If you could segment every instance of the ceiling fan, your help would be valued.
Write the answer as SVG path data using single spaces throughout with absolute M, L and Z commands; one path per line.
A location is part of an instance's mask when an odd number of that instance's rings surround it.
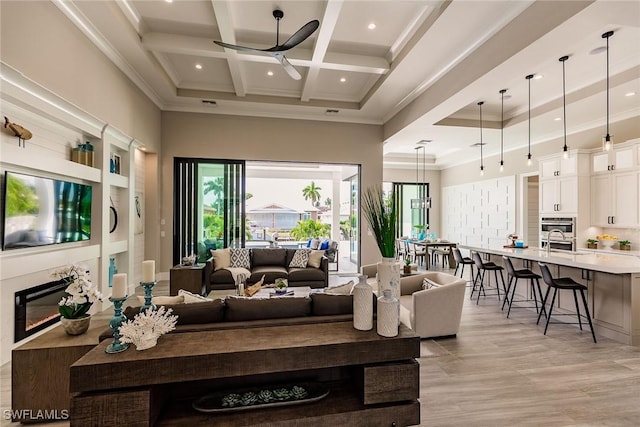
M 222 47 L 242 51 L 254 52 L 270 56 L 274 58 L 281 63 L 285 70 L 294 80 L 301 80 L 301 75 L 297 70 L 287 59 L 284 55 L 286 52 L 299 44 L 309 37 L 319 26 L 319 20 L 313 20 L 307 23 L 303 26 L 280 46 L 279 41 L 279 23 L 285 14 L 280 10 L 277 9 L 273 11 L 273 15 L 277 22 L 276 45 L 267 49 L 260 49 L 230 44 L 220 41 L 214 41 L 214 43 Z

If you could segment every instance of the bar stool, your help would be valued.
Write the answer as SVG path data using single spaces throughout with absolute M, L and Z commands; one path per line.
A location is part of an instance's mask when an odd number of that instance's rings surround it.
M 500 276 L 505 294 L 505 298 L 507 298 L 507 290 L 502 272 L 504 268 L 492 262 L 483 262 L 478 252 L 472 252 L 472 258 L 478 271 L 474 280 L 470 298 L 472 298 L 476 287 L 476 282 L 479 282 L 477 305 L 479 302 L 480 294 L 481 290 L 485 297 L 486 295 L 483 283 L 486 271 L 493 271 L 495 276 L 496 288 L 499 301 L 500 299 L 500 294 L 498 280 L 498 271 L 500 272 Z M 489 277 L 489 284 L 490 282 L 490 275 Z
M 454 273 L 456 275 L 460 266 L 462 266 L 461 271 L 461 278 L 463 278 L 465 265 L 470 265 L 471 271 L 471 280 L 468 282 L 474 282 L 475 277 L 474 276 L 474 261 L 469 257 L 463 257 L 461 253 L 459 248 L 452 248 L 454 258 L 456 262 L 456 267 Z
M 548 285 L 548 288 L 543 301 L 543 306 L 546 304 L 551 288 L 554 288 L 552 299 L 547 315 L 547 319 L 544 332 L 544 336 L 546 334 L 558 290 L 572 290 L 574 298 L 578 321 L 581 331 L 582 329 L 582 323 L 576 291 L 580 291 L 581 296 L 586 315 L 591 331 L 594 342 L 597 343 L 584 291 L 587 290 L 587 286 L 577 282 L 568 277 L 553 278 L 547 265 L 543 263 L 539 263 L 540 268 L 544 282 Z M 542 310 L 538 316 L 537 324 L 539 323 L 542 312 Z
M 503 303 L 502 309 L 504 309 L 504 305 L 508 302 L 509 308 L 508 307 L 507 319 L 509 317 L 513 302 L 517 302 L 530 301 L 528 300 L 514 300 L 518 279 L 529 279 L 531 288 L 533 294 L 535 305 L 536 313 L 538 313 L 540 309 L 538 307 L 538 294 L 540 297 L 541 304 L 543 299 L 539 281 L 542 277 L 528 269 L 515 269 L 510 258 L 507 256 L 502 256 L 508 273 L 508 281 L 507 292 L 511 290 L 511 297 L 509 300 L 505 299 Z M 515 308 L 534 308 L 530 306 L 518 306 Z M 534 286 L 534 280 L 537 287 L 537 294 L 536 291 L 536 286 Z M 544 306 L 542 305 L 541 310 L 545 310 Z M 545 311 L 545 317 L 547 316 Z

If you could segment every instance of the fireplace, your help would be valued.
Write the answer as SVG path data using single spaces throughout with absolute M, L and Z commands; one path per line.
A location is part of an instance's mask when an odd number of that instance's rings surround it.
M 64 280 L 57 280 L 40 285 L 24 290 L 15 293 L 15 318 L 14 341 L 15 343 L 59 321 L 60 317 L 58 309 L 58 304 L 62 297 L 66 295 L 65 289 L 68 286 Z

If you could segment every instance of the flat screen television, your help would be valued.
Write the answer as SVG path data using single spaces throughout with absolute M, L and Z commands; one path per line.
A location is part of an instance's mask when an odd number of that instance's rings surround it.
M 91 236 L 91 221 L 92 187 L 88 185 L 6 171 L 4 179 L 3 206 L 3 250 L 31 247 L 88 240 Z

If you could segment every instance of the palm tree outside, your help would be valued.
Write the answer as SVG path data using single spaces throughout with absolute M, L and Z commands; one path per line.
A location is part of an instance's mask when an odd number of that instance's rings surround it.
M 306 186 L 302 191 L 305 200 L 311 199 L 312 206 L 316 206 L 321 197 L 320 193 L 321 187 L 316 186 L 315 182 L 313 180 L 310 185 Z

